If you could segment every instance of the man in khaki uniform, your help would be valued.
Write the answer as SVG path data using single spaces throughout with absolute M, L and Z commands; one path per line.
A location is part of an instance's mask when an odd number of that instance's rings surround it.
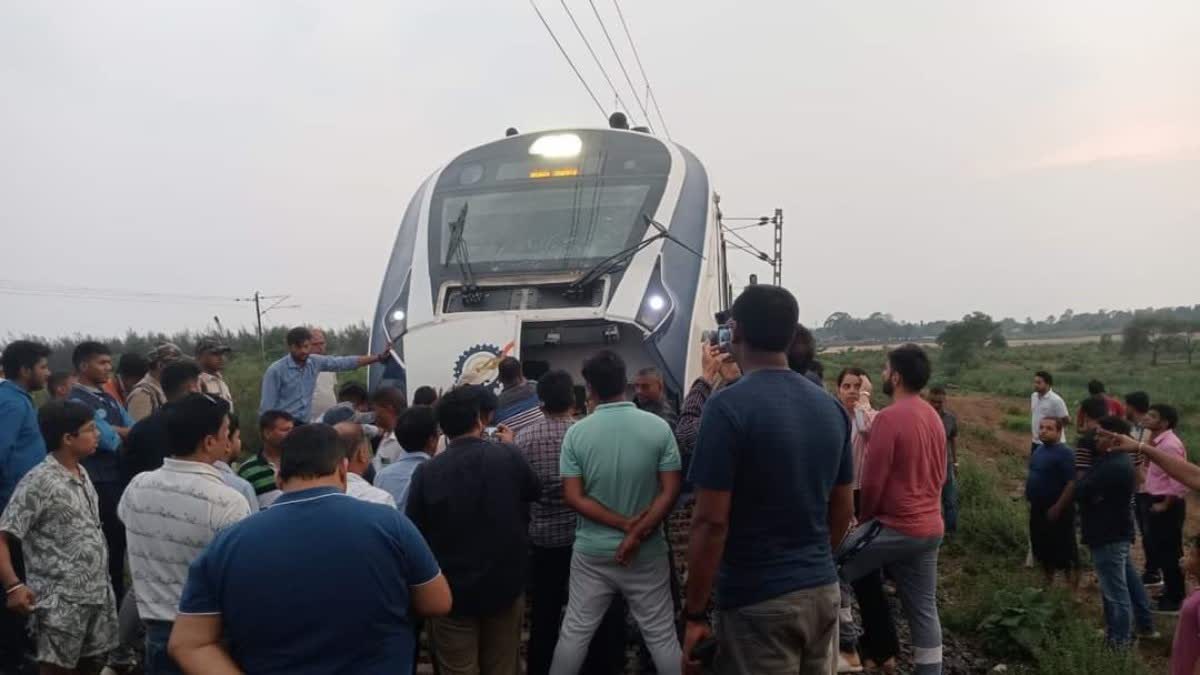
M 199 386 L 202 393 L 220 398 L 229 403 L 231 414 L 234 410 L 234 404 L 230 389 L 222 374 L 227 362 L 228 356 L 232 353 L 232 349 L 219 338 L 202 338 L 197 344 L 195 351 L 195 357 L 201 372 L 199 379 Z
M 130 391 L 127 398 L 127 411 L 134 422 L 142 420 L 157 410 L 168 401 L 159 380 L 163 365 L 183 359 L 182 351 L 174 343 L 164 342 L 157 345 L 147 353 L 146 357 L 149 367 L 147 374 Z

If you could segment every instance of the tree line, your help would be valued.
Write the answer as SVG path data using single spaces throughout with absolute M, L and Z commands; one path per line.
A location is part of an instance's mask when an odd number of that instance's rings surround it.
M 161 342 L 174 342 L 186 355 L 192 355 L 198 339 L 217 337 L 233 348 L 235 358 L 271 361 L 278 359 L 287 351 L 285 336 L 290 326 L 275 326 L 264 329 L 261 345 L 257 332 L 245 329 L 220 333 L 185 331 L 171 333 L 159 332 L 140 334 L 130 331 L 121 337 L 110 337 L 78 334 L 50 339 L 32 335 L 10 336 L 4 343 L 17 339 L 30 339 L 47 344 L 51 349 L 50 366 L 53 371 L 68 371 L 72 369 L 71 354 L 78 344 L 85 341 L 96 341 L 107 345 L 115 355 L 130 353 L 144 354 Z M 328 354 L 363 354 L 368 351 L 369 333 L 365 322 L 341 328 L 323 328 L 326 336 Z
M 1022 322 L 1010 317 L 994 321 L 1005 338 L 1030 338 L 1063 337 L 1086 335 L 1122 334 L 1126 327 L 1136 320 L 1171 320 L 1189 324 L 1200 322 L 1200 305 L 1163 308 L 1148 308 L 1132 310 L 1103 310 L 1077 313 L 1069 308 L 1058 315 L 1050 315 L 1039 321 L 1027 316 Z M 818 340 L 825 342 L 887 342 L 935 340 L 955 321 L 908 322 L 895 320 L 891 313 L 875 312 L 865 317 L 855 317 L 845 312 L 834 312 L 814 332 Z

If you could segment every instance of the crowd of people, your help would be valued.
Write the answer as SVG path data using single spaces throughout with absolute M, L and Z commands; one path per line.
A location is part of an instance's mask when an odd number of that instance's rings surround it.
M 600 349 L 580 365 L 581 384 L 563 369 L 526 381 L 520 360 L 508 356 L 497 364 L 497 386 L 414 387 L 411 402 L 394 387 L 337 386 L 336 374 L 386 360 L 389 355 L 326 356 L 324 334 L 302 326 L 287 332 L 287 354 L 266 369 L 256 416 L 261 446 L 245 454 L 224 367 L 231 350 L 218 339 L 200 339 L 191 360 L 170 342 L 118 360 L 99 342 L 78 344 L 71 376 L 50 375 L 46 345 L 12 341 L 0 356 L 0 580 L 7 594 L 0 644 L 3 672 L 23 672 L 32 656 L 39 672 L 256 673 L 414 673 L 423 643 L 438 674 L 451 675 L 617 673 L 626 665 L 627 617 L 638 627 L 634 647 L 647 673 L 895 672 L 900 646 L 885 587 L 893 584 L 910 629 L 913 667 L 921 675 L 942 670 L 942 632 L 937 603 L 938 551 L 957 525 L 956 484 L 958 425 L 923 348 L 908 344 L 887 352 L 877 383 L 891 404 L 875 410 L 872 373 L 847 367 L 825 391 L 811 333 L 799 325 L 797 300 L 781 287 L 750 286 L 731 307 L 729 347 L 700 344 L 701 375 L 677 402 L 653 367 L 630 372 L 619 353 Z M 1185 597 L 1180 557 L 1185 490 L 1200 487 L 1200 470 L 1186 462 L 1174 409 L 1132 392 L 1122 404 L 1097 385 L 1079 410 L 1076 448 L 1064 444 L 1070 414 L 1044 371 L 1035 377 L 1029 481 L 1031 555 L 1051 581 L 1060 570 L 1077 580 L 1076 511 L 1101 583 L 1109 643 L 1120 649 L 1155 630 L 1143 584 L 1164 586 L 1157 611 L 1178 611 Z M 669 520 L 688 512 L 686 583 L 675 564 Z M 1128 554 L 1136 520 L 1148 563 L 1139 577 Z M 1200 644 L 1177 645 L 1176 654 L 1200 654 Z M 1186 566 L 1200 574 L 1200 548 Z
M 1186 449 L 1175 431 L 1180 419 L 1177 409 L 1168 403 L 1152 403 L 1148 392 L 1132 391 L 1121 400 L 1107 393 L 1104 383 L 1093 380 L 1088 385 L 1088 394 L 1072 417 L 1064 400 L 1053 389 L 1054 379 L 1050 372 L 1035 372 L 1031 400 L 1032 446 L 1024 495 L 1029 503 L 1030 563 L 1042 567 L 1047 587 L 1060 572 L 1074 589 L 1080 582 L 1079 542 L 1087 548 L 1099 584 L 1105 620 L 1105 640 L 1114 649 L 1127 649 L 1136 638 L 1157 639 L 1154 615 L 1182 615 L 1180 626 L 1191 625 L 1191 629 L 1178 628 L 1173 651 L 1173 673 L 1193 673 L 1200 650 L 1200 636 L 1195 629 L 1200 612 L 1200 594 L 1186 599 L 1185 566 L 1196 575 L 1191 554 L 1184 562 L 1183 537 L 1187 493 L 1200 486 L 1195 477 L 1196 467 L 1188 462 Z M 1145 565 L 1139 574 L 1130 549 L 1139 537 Z M 1073 421 L 1077 432 L 1073 449 L 1066 440 Z M 1151 591 L 1158 589 L 1157 601 L 1151 601 Z

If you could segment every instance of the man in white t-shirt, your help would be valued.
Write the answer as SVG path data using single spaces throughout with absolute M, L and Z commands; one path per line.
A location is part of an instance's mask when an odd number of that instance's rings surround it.
M 191 394 L 173 404 L 168 414 L 167 427 L 171 456 L 164 459 L 161 468 L 136 475 L 122 494 L 117 511 L 126 529 L 130 567 L 139 615 L 146 627 L 146 671 L 154 673 L 181 672 L 167 653 L 167 645 L 190 564 L 221 530 L 249 516 L 250 510 L 246 498 L 224 483 L 214 463 L 225 458 L 230 444 L 229 403 L 204 394 Z
M 1038 371 L 1034 374 L 1033 385 L 1034 391 L 1031 396 L 1031 421 L 1032 439 L 1031 452 L 1041 443 L 1038 436 L 1039 425 L 1042 419 L 1049 418 L 1061 419 L 1063 423 L 1062 441 L 1065 439 L 1066 429 L 1070 427 L 1070 414 L 1064 401 L 1052 388 L 1053 384 L 1053 377 L 1048 371 Z
M 363 476 L 372 461 L 371 448 L 361 425 L 353 422 L 342 422 L 333 426 L 337 432 L 339 445 L 345 454 L 348 463 L 346 495 L 365 501 L 382 504 L 395 508 L 395 501 L 392 495 L 386 491 L 371 485 Z

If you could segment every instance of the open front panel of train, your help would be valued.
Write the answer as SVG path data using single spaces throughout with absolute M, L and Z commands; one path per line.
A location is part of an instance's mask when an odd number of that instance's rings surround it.
M 672 394 L 679 398 L 698 372 L 701 332 L 714 327 L 714 313 L 719 310 L 725 280 L 711 187 L 704 167 L 687 149 L 647 134 L 618 130 L 579 130 L 519 134 L 465 152 L 425 181 L 406 210 L 384 279 L 372 328 L 372 350 L 394 340 L 395 361 L 371 369 L 371 386 L 396 385 L 410 393 L 421 384 L 446 389 L 460 383 L 495 385 L 499 359 L 511 354 L 521 359 L 530 380 L 551 369 L 566 369 L 581 383 L 580 370 L 583 359 L 604 347 L 623 356 L 631 378 L 639 367 L 659 367 Z M 655 239 L 635 253 L 623 255 L 648 239 Z

